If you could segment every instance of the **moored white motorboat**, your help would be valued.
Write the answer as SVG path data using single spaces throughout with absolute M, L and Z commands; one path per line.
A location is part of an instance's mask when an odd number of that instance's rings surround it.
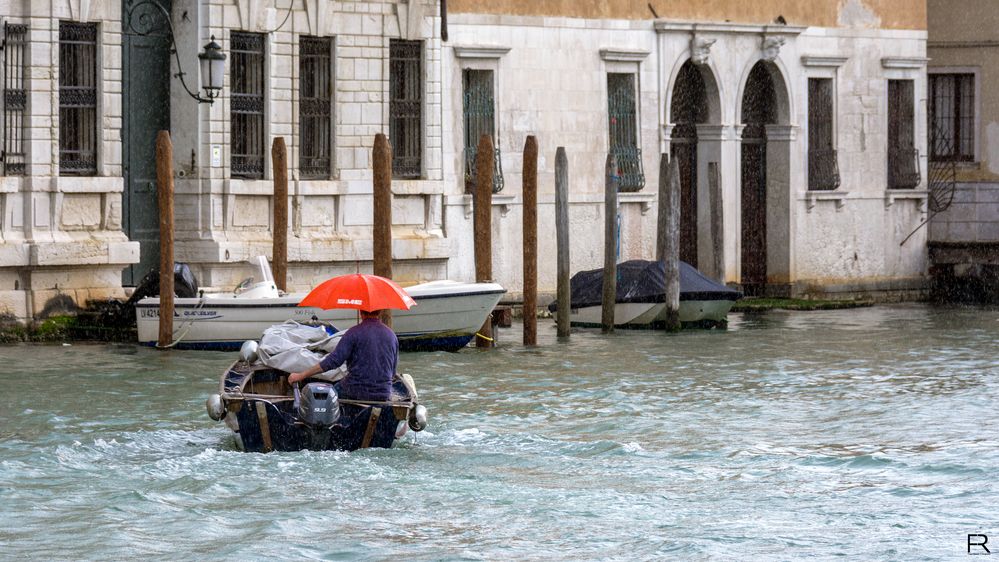
M 318 308 L 296 306 L 306 294 L 281 295 L 275 287 L 266 259 L 255 261 L 261 281 L 233 293 L 206 294 L 191 298 L 175 298 L 173 334 L 174 348 L 185 349 L 237 350 L 245 340 L 257 338 L 267 328 L 291 319 L 306 323 L 315 318 L 344 331 L 358 322 L 357 311 L 348 309 L 323 310 Z M 406 291 L 418 304 L 409 310 L 397 310 L 392 312 L 392 326 L 399 338 L 401 350 L 456 350 L 466 345 L 480 328 L 506 291 L 497 283 L 469 283 L 441 280 L 406 287 Z M 147 297 L 135 303 L 139 343 L 152 346 L 157 344 L 159 325 L 159 297 Z

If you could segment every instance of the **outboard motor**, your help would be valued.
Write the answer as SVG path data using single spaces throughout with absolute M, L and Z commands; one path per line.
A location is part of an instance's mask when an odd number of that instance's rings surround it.
M 311 426 L 331 426 L 340 418 L 340 410 L 337 393 L 331 384 L 318 382 L 308 383 L 301 391 L 299 400 L 299 392 L 296 385 L 296 402 L 299 419 L 304 423 Z

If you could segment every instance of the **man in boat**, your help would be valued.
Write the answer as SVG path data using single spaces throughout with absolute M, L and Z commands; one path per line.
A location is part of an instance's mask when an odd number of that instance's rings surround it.
M 340 395 L 344 398 L 369 401 L 389 401 L 393 378 L 396 372 L 399 348 L 398 338 L 393 331 L 380 320 L 381 311 L 365 311 L 360 311 L 361 322 L 346 331 L 334 350 L 314 366 L 304 371 L 291 373 L 288 378 L 289 385 L 317 374 L 337 368 L 346 363 L 349 374 L 340 382 Z

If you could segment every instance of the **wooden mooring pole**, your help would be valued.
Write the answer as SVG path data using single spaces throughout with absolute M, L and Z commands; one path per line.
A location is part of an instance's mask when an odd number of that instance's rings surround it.
M 670 158 L 668 153 L 662 153 L 660 158 L 659 169 L 658 194 L 658 206 L 656 240 L 656 261 L 665 261 L 666 251 L 667 227 L 667 219 L 669 202 L 668 198 L 669 178 L 669 162 Z
M 617 208 L 619 180 L 616 155 L 608 153 L 605 170 L 605 219 L 604 242 L 604 262 L 601 323 L 603 333 L 614 332 L 616 297 L 616 288 L 617 272 L 616 268 L 617 254 Z
M 174 191 L 173 168 L 173 150 L 169 132 L 161 129 L 156 137 L 156 168 L 160 237 L 160 273 L 159 294 L 160 298 L 159 317 L 159 335 L 157 347 L 161 349 L 168 349 L 173 341 L 174 289 L 174 210 L 173 197 Z
M 492 192 L 494 168 L 494 145 L 490 135 L 482 135 L 478 144 L 476 158 L 476 183 L 474 193 L 474 214 L 473 218 L 476 282 L 492 282 L 492 251 L 491 238 Z M 475 337 L 476 347 L 489 348 L 495 345 L 492 330 L 492 315 L 491 312 Z
M 557 336 L 561 338 L 570 336 L 570 264 L 568 194 L 568 169 L 567 156 L 564 147 L 558 147 L 556 152 L 555 167 L 555 204 L 556 226 L 557 264 L 557 307 L 556 312 Z
M 679 279 L 680 181 L 678 159 L 674 158 L 669 164 L 668 181 L 666 199 L 667 203 L 666 207 L 664 260 L 665 264 L 665 290 L 666 312 L 665 328 L 669 331 L 677 331 L 681 328 L 679 314 L 679 296 L 680 292 Z
M 288 228 L 288 164 L 286 143 L 283 137 L 276 137 L 272 143 L 272 157 L 274 193 L 272 260 L 274 280 L 278 290 L 287 291 Z
M 391 182 L 392 150 L 387 138 L 384 134 L 379 133 L 375 137 L 372 153 L 373 177 L 373 274 L 392 279 L 392 202 Z M 392 322 L 391 311 L 385 311 L 382 316 L 382 320 L 391 328 Z
M 710 206 L 713 273 L 716 281 L 725 284 L 725 271 L 723 249 L 723 205 L 718 162 L 708 162 L 708 171 L 709 198 Z
M 522 185 L 523 195 L 523 317 L 523 345 L 537 345 L 537 176 L 538 144 L 535 136 L 529 134 L 525 143 L 523 158 L 523 178 Z

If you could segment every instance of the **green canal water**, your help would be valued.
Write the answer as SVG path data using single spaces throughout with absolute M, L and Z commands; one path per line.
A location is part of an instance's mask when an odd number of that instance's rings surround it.
M 967 556 L 968 533 L 986 534 L 999 555 L 999 310 L 900 305 L 851 310 L 733 315 L 728 331 L 687 331 L 680 333 L 575 331 L 569 342 L 557 342 L 552 322 L 541 321 L 538 348 L 521 347 L 519 326 L 501 332 L 500 349 L 402 355 L 399 368 L 414 375 L 432 419 L 427 432 L 408 436 L 393 450 L 248 454 L 237 452 L 224 426 L 207 418 L 203 404 L 233 354 L 206 352 L 160 352 L 128 345 L 0 346 L 0 558 L 7 560 L 268 560 L 548 560 L 777 559 L 848 556 L 854 559 L 935 559 Z

